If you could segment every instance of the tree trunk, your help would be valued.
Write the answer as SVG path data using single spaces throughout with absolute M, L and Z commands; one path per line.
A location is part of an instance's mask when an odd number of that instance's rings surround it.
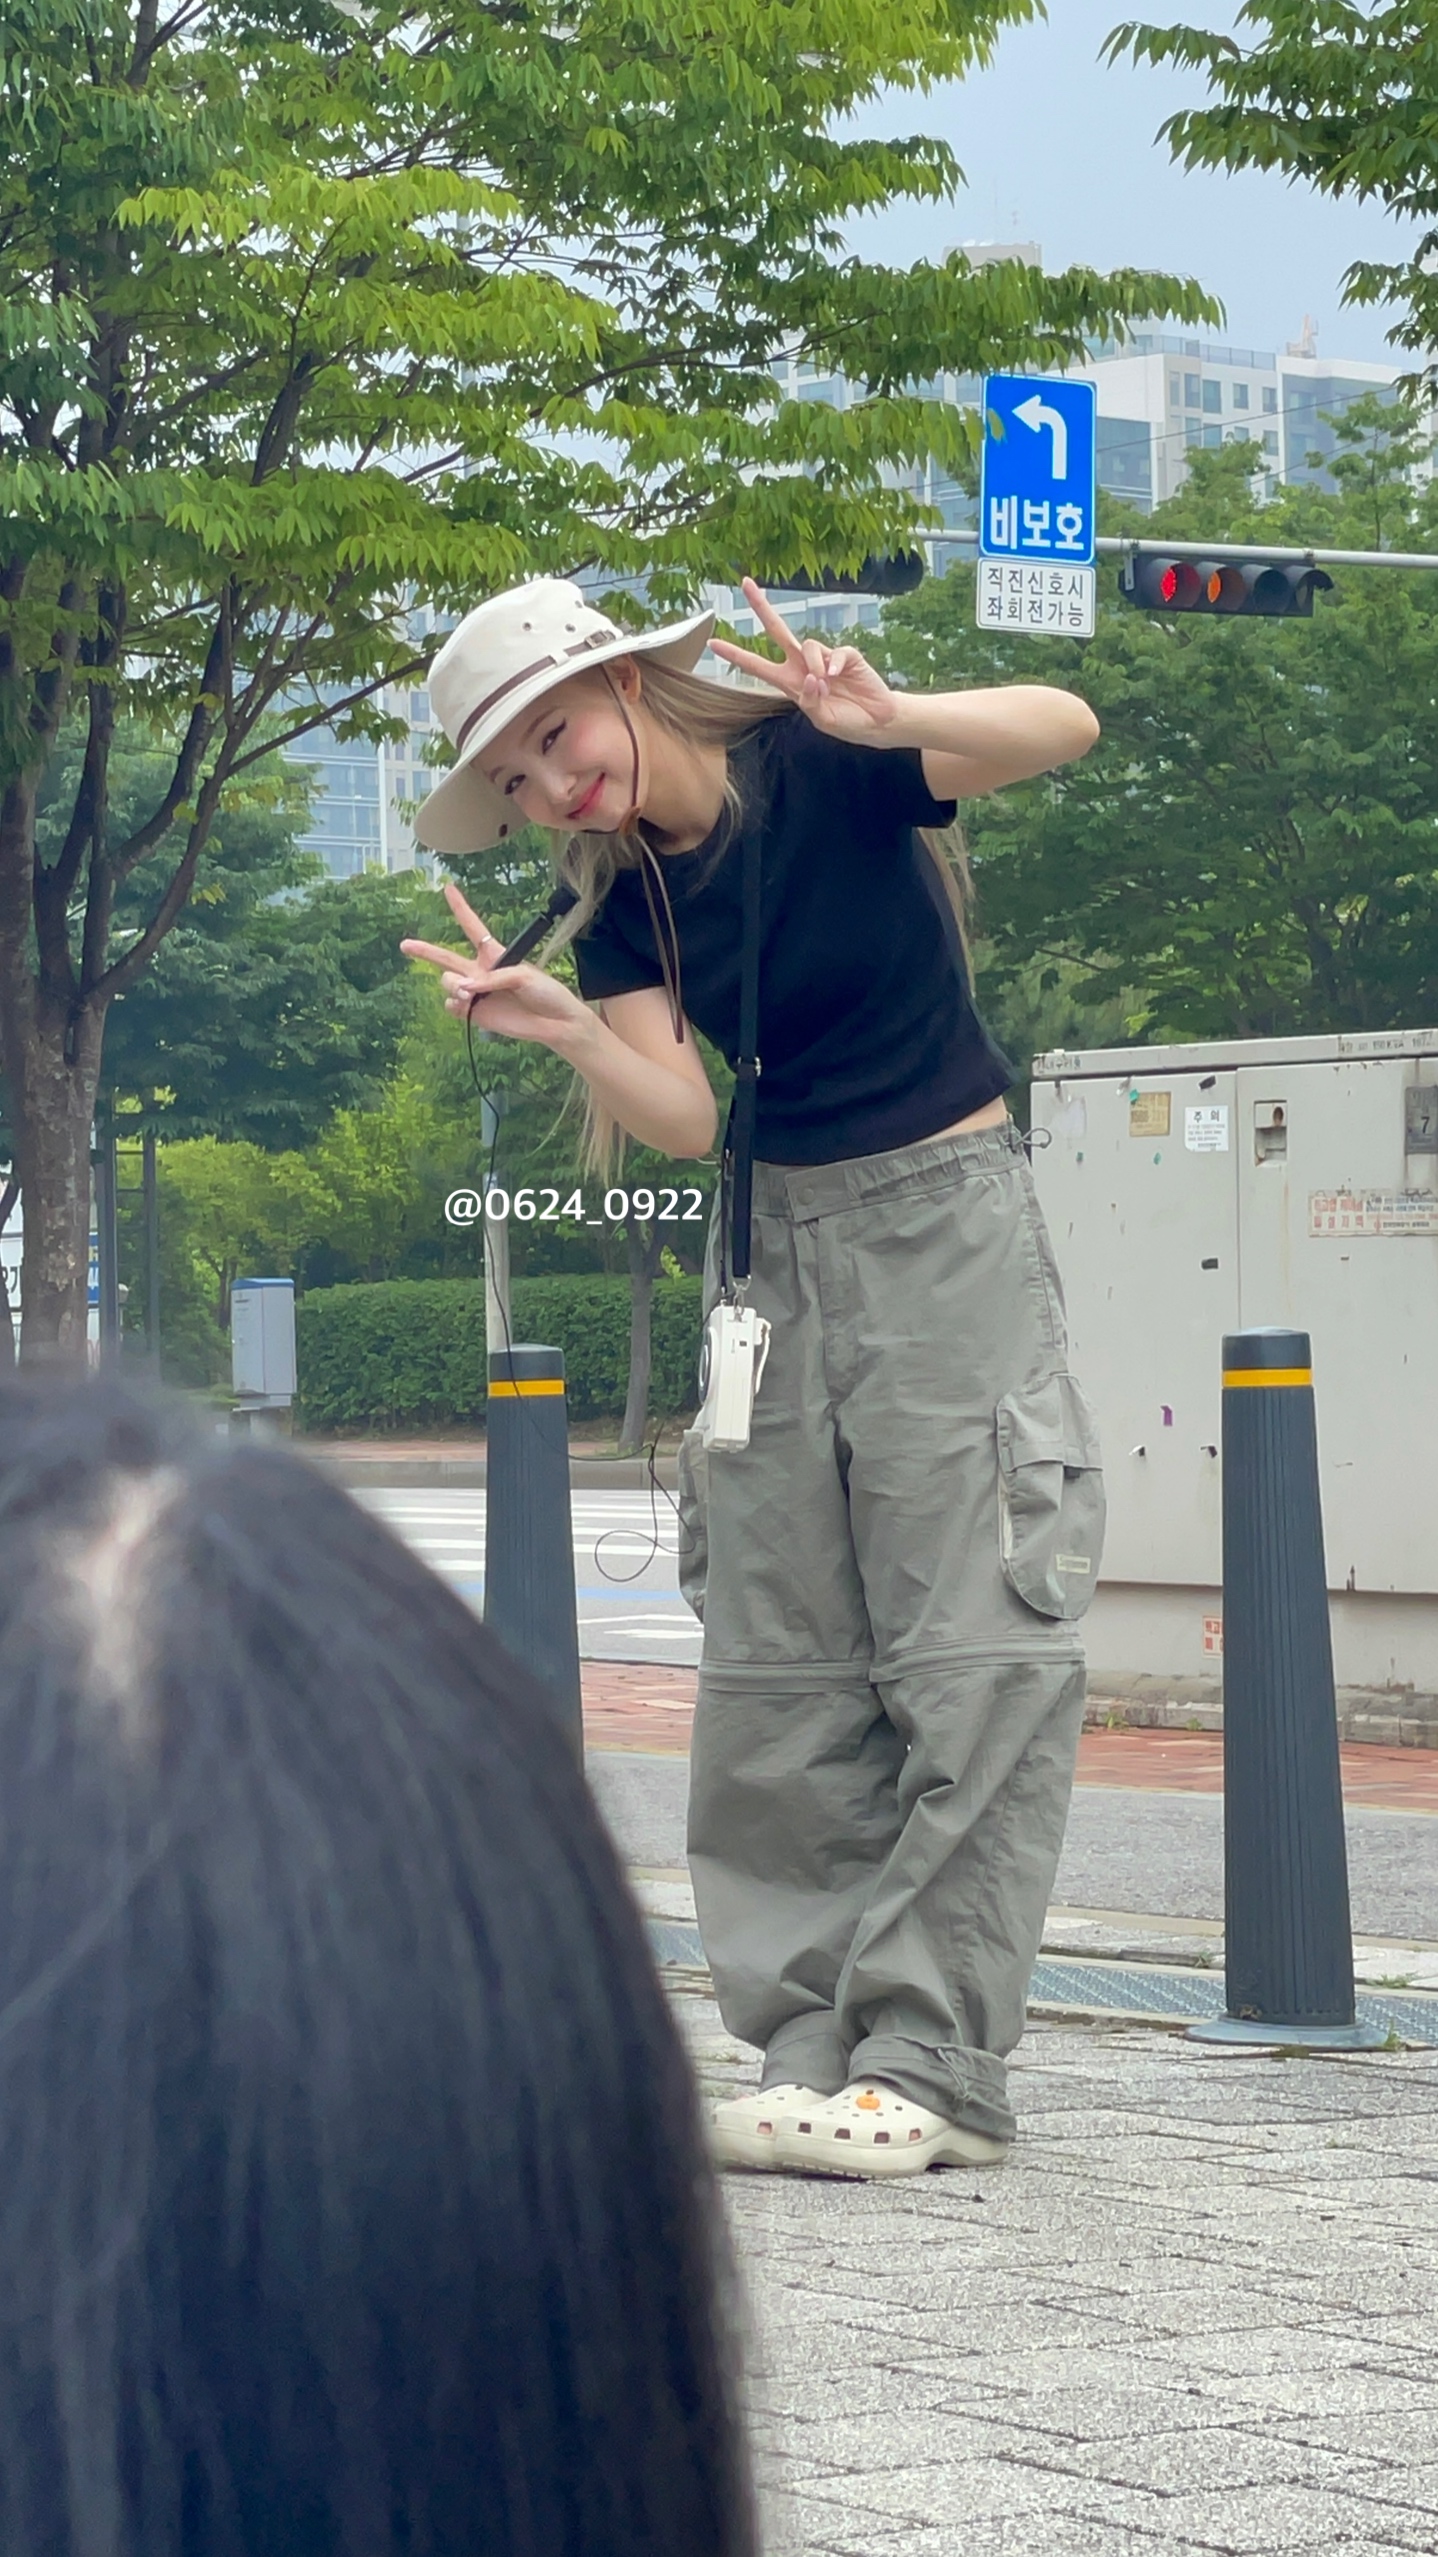
M 88 1252 L 91 1188 L 90 1148 L 103 1038 L 104 1004 L 76 1006 L 63 940 L 46 961 L 46 936 L 35 915 L 35 777 L 33 773 L 16 778 L 0 794 L 0 1066 L 6 1078 L 13 1145 L 12 1176 L 18 1179 L 24 1199 L 21 1358 L 25 1364 L 56 1359 L 81 1365 L 86 1361 Z
M 652 1360 L 652 1301 L 654 1281 L 659 1268 L 665 1238 L 657 1220 L 646 1237 L 643 1225 L 630 1208 L 626 1211 L 625 1228 L 631 1299 L 630 1350 L 626 1405 L 620 1434 L 619 1453 L 637 1453 L 642 1448 L 648 1411 Z
M 88 1007 L 77 1016 L 71 1036 L 69 1006 L 31 983 L 24 988 L 17 1021 L 0 988 L 0 1012 L 14 1142 L 15 1166 L 25 1205 L 21 1292 L 23 1311 L 21 1355 L 25 1364 L 59 1358 L 76 1365 L 86 1360 L 91 1178 L 91 1134 L 100 1066 L 103 1019 Z
M 15 1364 L 16 1352 L 13 1309 L 4 1262 L 0 1259 L 0 1373 L 10 1369 Z M 20 1193 L 19 1181 L 11 1177 L 0 1188 L 0 1237 L 3 1234 Z

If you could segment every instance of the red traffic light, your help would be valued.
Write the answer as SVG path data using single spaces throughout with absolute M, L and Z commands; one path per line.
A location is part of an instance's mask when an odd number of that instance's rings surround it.
M 1126 561 L 1120 572 L 1120 593 L 1143 610 L 1176 613 L 1213 613 L 1254 617 L 1311 617 L 1315 592 L 1331 590 L 1333 578 L 1316 566 L 1262 560 L 1242 561 L 1196 560 L 1139 553 Z

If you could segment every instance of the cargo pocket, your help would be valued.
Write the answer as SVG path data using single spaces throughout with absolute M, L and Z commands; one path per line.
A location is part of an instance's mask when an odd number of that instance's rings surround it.
M 997 1408 L 1001 1557 L 1007 1580 L 1026 1604 L 1042 1615 L 1068 1621 L 1082 1616 L 1092 1599 L 1102 1551 L 1105 1505 L 1094 1414 L 1075 1378 L 1059 1372 L 1002 1399 Z
M 678 1528 L 678 1580 L 681 1593 L 702 1624 L 708 1561 L 708 1451 L 701 1441 L 697 1428 L 690 1428 L 681 1439 L 676 1459 Z

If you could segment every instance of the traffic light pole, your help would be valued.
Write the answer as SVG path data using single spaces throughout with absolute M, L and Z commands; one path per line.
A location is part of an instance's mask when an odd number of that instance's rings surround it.
M 1138 560 L 1144 557 L 1310 567 L 1384 568 L 1413 571 L 1438 570 L 1438 554 L 1330 549 L 1277 548 L 1210 541 L 1155 540 L 1109 536 L 1096 539 L 1097 553 Z M 979 536 L 976 528 L 959 529 L 926 539 L 977 546 Z

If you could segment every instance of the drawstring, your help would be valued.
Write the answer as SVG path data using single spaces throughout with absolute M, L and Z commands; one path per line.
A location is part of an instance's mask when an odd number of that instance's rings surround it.
M 678 937 L 667 887 L 658 858 L 642 837 L 637 837 L 640 853 L 640 873 L 676 1040 L 682 1045 L 684 1034 L 681 969 Z M 632 754 L 630 808 L 621 823 L 621 833 L 637 828 L 641 812 L 638 801 L 640 752 L 637 736 L 625 703 L 606 666 L 601 669 L 628 731 Z M 660 923 L 650 879 L 652 869 L 667 923 L 667 936 Z

